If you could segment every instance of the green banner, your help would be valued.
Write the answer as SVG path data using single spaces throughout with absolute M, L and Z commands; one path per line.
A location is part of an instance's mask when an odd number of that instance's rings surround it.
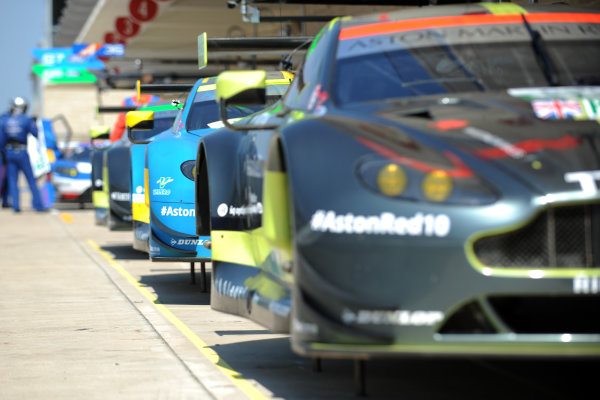
M 54 84 L 66 84 L 73 83 L 77 84 L 86 83 L 95 83 L 97 79 L 96 76 L 85 69 L 77 68 L 54 67 L 37 64 L 32 66 L 32 71 L 43 79 L 45 83 Z

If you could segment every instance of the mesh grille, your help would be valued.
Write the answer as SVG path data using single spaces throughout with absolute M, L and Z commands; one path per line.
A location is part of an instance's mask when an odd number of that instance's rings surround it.
M 581 205 L 548 209 L 527 225 L 515 231 L 482 238 L 474 242 L 474 252 L 480 263 L 494 267 L 517 268 L 598 268 L 600 264 L 600 258 L 598 253 L 599 223 L 600 205 Z

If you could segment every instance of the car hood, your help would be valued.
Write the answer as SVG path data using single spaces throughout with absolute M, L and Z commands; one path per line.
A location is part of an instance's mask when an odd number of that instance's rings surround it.
M 334 121 L 346 125 L 343 129 L 353 135 L 364 145 L 386 157 L 415 168 L 426 169 L 445 169 L 455 176 L 463 174 L 478 174 L 497 186 L 500 182 L 493 182 L 496 177 L 513 177 L 540 194 L 585 190 L 583 181 L 590 180 L 595 189 L 594 179 L 600 179 L 600 127 L 597 121 L 600 87 L 580 88 L 516 89 L 511 91 L 478 93 L 447 97 L 431 97 L 407 100 L 394 100 L 355 109 L 341 117 L 333 116 Z M 587 174 L 592 178 L 582 178 L 580 173 Z M 355 120 L 358 113 L 366 117 Z M 543 119 L 550 116 L 558 119 Z

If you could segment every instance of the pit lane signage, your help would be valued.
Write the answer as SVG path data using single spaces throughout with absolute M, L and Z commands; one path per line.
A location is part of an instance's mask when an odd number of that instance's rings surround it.
M 96 76 L 85 69 L 77 68 L 51 67 L 38 64 L 32 66 L 32 71 L 37 75 L 41 77 L 44 82 L 52 84 L 75 83 L 95 83 L 97 79 Z
M 72 68 L 89 69 L 104 69 L 105 66 L 103 62 L 95 57 L 91 56 L 80 56 L 74 53 L 72 46 L 71 48 L 36 48 L 32 50 L 32 54 L 42 65 L 50 67 Z

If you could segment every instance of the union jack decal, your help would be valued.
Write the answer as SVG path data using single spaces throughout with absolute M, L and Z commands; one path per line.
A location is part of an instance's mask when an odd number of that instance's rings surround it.
M 550 100 L 534 100 L 532 103 L 533 109 L 537 117 L 541 119 L 582 119 L 586 117 L 581 104 L 578 100 L 568 100 L 552 99 Z

